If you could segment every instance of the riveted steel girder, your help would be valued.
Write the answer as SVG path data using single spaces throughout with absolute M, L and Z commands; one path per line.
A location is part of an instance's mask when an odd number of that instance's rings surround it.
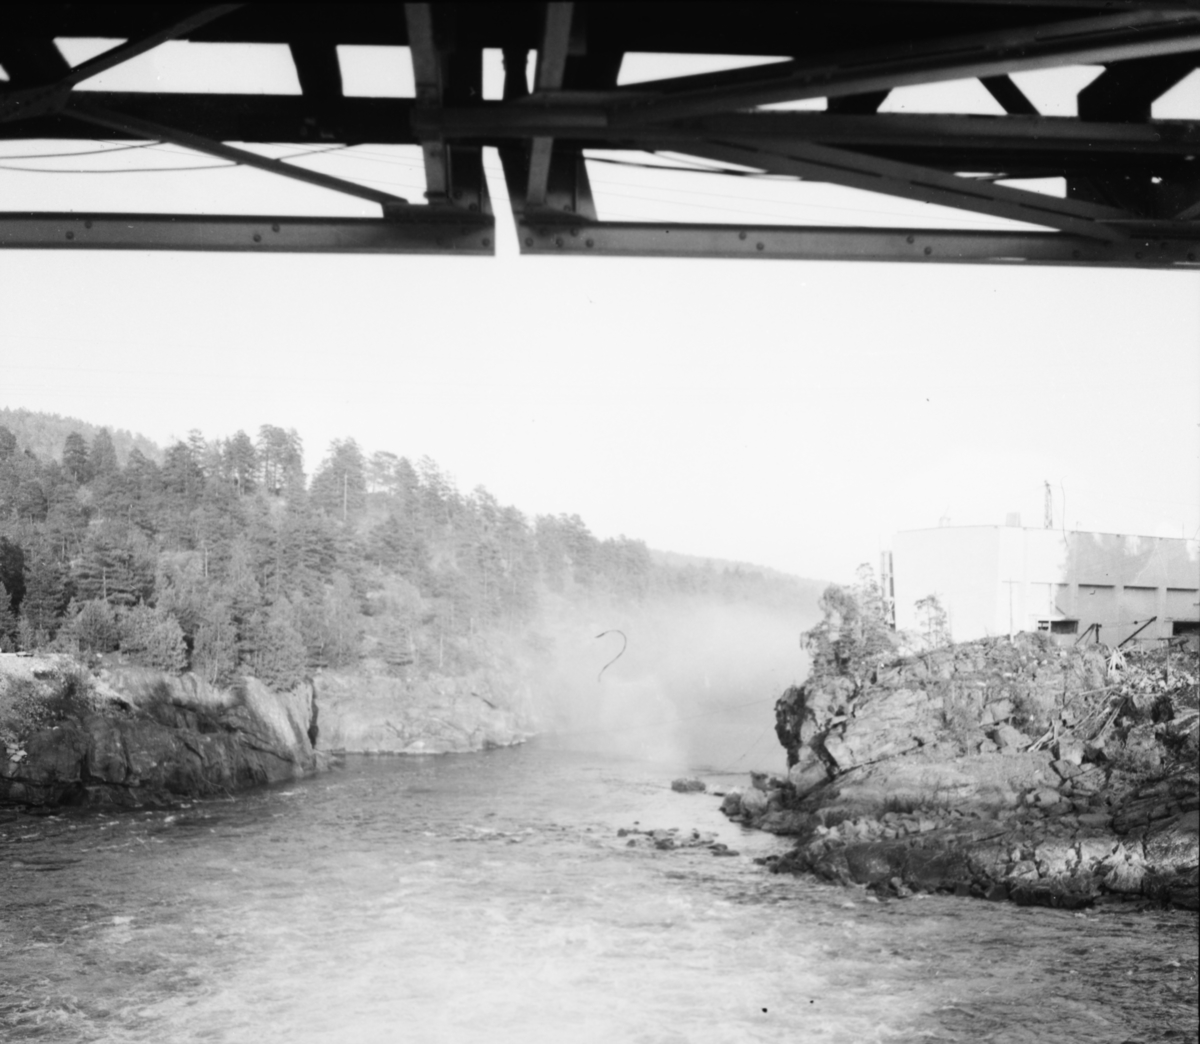
M 842 0 L 837 4 L 697 3 L 685 9 L 669 3 L 315 4 L 135 5 L 17 4 L 0 11 L 0 157 L 16 141 L 86 138 L 160 140 L 378 203 L 385 212 L 381 220 L 207 217 L 198 215 L 0 214 L 0 243 L 9 247 L 490 252 L 496 239 L 481 150 L 498 148 L 523 252 L 1191 267 L 1200 235 L 1200 119 L 1153 120 L 1154 102 L 1200 65 L 1200 4 L 1178 0 Z M 799 182 L 816 180 L 1054 229 L 1042 233 L 774 227 L 606 222 L 589 183 L 587 149 L 683 154 Z M 287 45 L 297 71 L 299 95 L 95 91 L 86 81 L 168 41 Z M 321 173 L 247 149 L 255 143 L 420 145 L 429 206 L 409 205 L 384 187 L 335 176 L 340 156 L 321 162 Z M 880 105 L 898 89 L 977 78 L 1005 112 L 996 116 L 888 113 Z M 348 97 L 344 46 L 391 46 L 390 60 L 412 67 L 414 98 Z M 1078 117 L 1044 116 L 1010 74 L 1085 63 L 1106 67 L 1078 96 Z M 620 84 L 623 57 L 638 51 L 755 57 L 755 66 Z M 99 36 L 115 42 L 106 51 L 71 68 L 54 40 Z M 485 48 L 504 54 L 503 100 L 483 100 Z M 1066 197 L 1004 183 L 1024 179 L 1061 179 Z M 827 98 L 827 111 L 783 111 L 759 107 Z M 532 82 L 525 84 L 525 57 L 537 53 Z

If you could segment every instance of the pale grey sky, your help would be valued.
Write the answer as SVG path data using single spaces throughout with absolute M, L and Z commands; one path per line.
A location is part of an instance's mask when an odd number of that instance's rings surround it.
M 1054 487 L 1056 523 L 1111 531 L 1194 536 L 1200 528 L 1200 276 L 1189 273 L 977 266 L 581 258 L 520 258 L 502 212 L 496 259 L 143 253 L 0 252 L 0 405 L 50 411 L 138 431 L 163 443 L 196 427 L 214 438 L 271 423 L 299 430 L 314 468 L 331 438 L 353 436 L 367 449 L 434 457 L 467 491 L 479 482 L 527 513 L 578 512 L 600 537 L 626 533 L 659 548 L 758 562 L 814 577 L 847 578 L 860 561 L 875 561 L 895 530 L 939 524 L 1001 523 L 1011 510 L 1040 525 L 1045 479 Z M 102 176 L 32 173 L 28 167 L 88 170 L 209 163 L 170 145 L 67 160 L 7 158 L 87 148 L 80 142 L 0 143 L 2 209 L 373 214 L 371 205 L 244 169 Z M 835 188 L 591 165 L 602 218 L 1003 227 L 1005 223 Z M 415 150 L 371 146 L 303 162 L 419 198 L 423 179 Z M 940 95 L 896 93 L 889 102 L 901 110 L 975 105 L 975 96 L 949 84 Z M 1198 80 L 1156 115 L 1192 115 L 1200 92 Z M 1057 102 L 1044 77 L 1022 84 L 1048 112 Z M 1088 69 L 1061 73 L 1086 83 Z

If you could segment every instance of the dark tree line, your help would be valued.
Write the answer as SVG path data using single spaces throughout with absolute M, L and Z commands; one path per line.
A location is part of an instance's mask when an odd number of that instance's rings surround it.
M 367 457 L 352 438 L 335 441 L 310 481 L 303 472 L 303 446 L 296 432 L 265 424 L 254 438 L 240 431 L 228 439 L 207 440 L 197 431 L 167 449 L 159 463 L 133 447 L 122 466 L 106 429 L 86 440 L 76 432 L 67 435 L 58 461 L 20 449 L 11 431 L 0 426 L 0 649 L 55 649 L 87 654 L 120 653 L 125 660 L 169 670 L 192 670 L 219 684 L 249 672 L 278 687 L 288 687 L 316 668 L 352 666 L 367 657 L 395 669 L 461 670 L 478 662 L 490 632 L 519 633 L 530 625 L 547 597 L 641 600 L 654 593 L 703 594 L 729 599 L 777 594 L 781 580 L 752 571 L 656 565 L 643 542 L 624 538 L 598 540 L 577 515 L 527 517 L 480 488 L 464 495 L 434 461 L 379 452 Z

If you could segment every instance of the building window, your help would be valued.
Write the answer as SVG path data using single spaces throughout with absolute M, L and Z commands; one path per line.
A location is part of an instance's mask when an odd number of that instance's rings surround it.
M 1078 633 L 1078 624 L 1080 622 L 1076 619 L 1066 619 L 1044 620 L 1038 620 L 1037 626 L 1039 631 L 1048 631 L 1053 634 L 1073 635 Z
M 1200 634 L 1200 621 L 1192 620 L 1175 620 L 1172 625 L 1172 636 Z

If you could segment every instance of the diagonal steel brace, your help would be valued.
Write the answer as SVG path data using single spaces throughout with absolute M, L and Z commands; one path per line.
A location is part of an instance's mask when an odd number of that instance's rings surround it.
M 105 109 L 73 95 L 64 110 L 65 115 L 88 123 L 154 140 L 168 141 L 186 148 L 334 191 L 375 202 L 383 206 L 385 216 L 392 216 L 392 208 L 407 208 L 409 202 L 401 197 L 339 178 L 309 170 L 266 157 L 191 133 Z

